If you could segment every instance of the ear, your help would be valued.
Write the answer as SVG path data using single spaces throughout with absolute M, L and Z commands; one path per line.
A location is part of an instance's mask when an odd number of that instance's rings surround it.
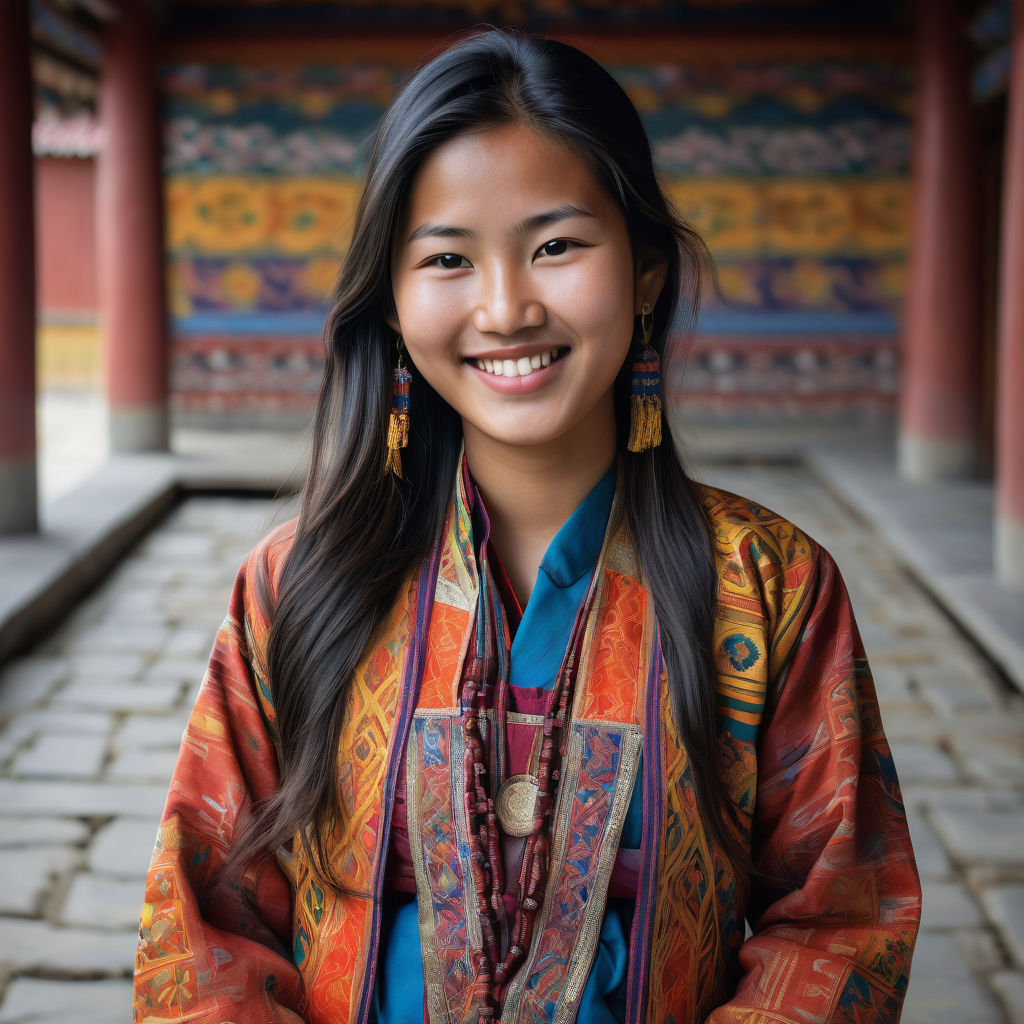
M 391 305 L 385 315 L 385 322 L 396 334 L 401 335 L 401 330 L 399 321 L 397 315 L 397 311 Z
M 667 273 L 667 262 L 660 254 L 654 253 L 638 254 L 636 262 L 634 292 L 635 315 L 640 315 L 643 306 L 646 302 L 653 308 L 664 286 Z

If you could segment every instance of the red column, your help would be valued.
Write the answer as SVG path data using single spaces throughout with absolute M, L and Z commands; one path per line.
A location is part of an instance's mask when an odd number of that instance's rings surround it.
M 104 41 L 100 94 L 100 116 L 104 134 L 97 167 L 99 275 L 100 306 L 105 337 L 111 447 L 113 451 L 149 451 L 166 449 L 168 442 L 167 399 L 168 392 L 159 117 L 155 81 L 155 27 L 149 5 L 135 0 L 121 4 L 118 18 L 110 26 Z
M 28 532 L 37 529 L 35 333 L 35 266 L 32 131 L 32 94 L 28 0 L 13 0 L 0 5 L 0 533 Z
M 981 391 L 981 244 L 977 171 L 964 26 L 956 0 L 919 0 L 916 10 L 917 83 L 913 170 L 914 199 L 909 288 L 907 299 L 900 415 L 900 472 L 908 479 L 925 481 L 971 475 L 978 464 Z
M 995 564 L 997 580 L 1007 586 L 1024 591 L 1024 0 L 1013 0 L 1012 63 L 1008 88 L 1000 275 L 996 426 L 996 523 Z

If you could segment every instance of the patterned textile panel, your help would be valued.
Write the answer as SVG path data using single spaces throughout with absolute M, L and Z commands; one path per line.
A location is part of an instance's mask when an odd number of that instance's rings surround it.
M 604 59 L 639 107 L 652 139 L 657 164 L 676 205 L 705 236 L 719 269 L 720 295 L 706 297 L 693 349 L 668 369 L 668 387 L 684 397 L 688 415 L 723 419 L 827 417 L 890 408 L 897 388 L 897 313 L 904 289 L 909 206 L 909 68 L 897 57 L 778 58 L 765 43 L 764 56 L 641 65 Z M 225 423 L 303 420 L 313 405 L 321 359 L 320 331 L 355 207 L 373 125 L 407 71 L 396 61 L 366 61 L 335 66 L 247 67 L 207 63 L 171 65 L 163 70 L 168 268 L 173 329 L 172 367 L 175 404 L 180 413 Z

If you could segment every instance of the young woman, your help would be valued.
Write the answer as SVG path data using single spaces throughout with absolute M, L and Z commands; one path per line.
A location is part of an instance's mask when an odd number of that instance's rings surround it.
M 327 359 L 301 516 L 266 538 L 243 566 L 176 767 L 148 881 L 136 970 L 135 1019 L 244 1022 L 709 1021 L 896 1021 L 906 987 L 921 898 L 899 791 L 848 599 L 832 559 L 799 529 L 746 499 L 691 482 L 661 420 L 657 367 L 681 297 L 692 318 L 706 250 L 665 204 L 638 114 L 612 78 L 581 52 L 559 43 L 490 30 L 453 47 L 415 74 L 383 119 L 326 332 Z

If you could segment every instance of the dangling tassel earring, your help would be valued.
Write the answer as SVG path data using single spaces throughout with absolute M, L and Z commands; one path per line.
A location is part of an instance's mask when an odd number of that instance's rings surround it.
M 630 452 L 640 452 L 660 445 L 662 440 L 662 414 L 660 364 L 658 353 L 650 343 L 653 332 L 653 321 L 650 304 L 646 302 L 641 309 L 641 339 L 635 352 L 632 368 L 630 430 L 627 446 Z
M 387 442 L 387 460 L 385 472 L 389 470 L 401 479 L 402 475 L 401 449 L 407 447 L 409 434 L 410 385 L 411 375 L 403 363 L 401 338 L 399 338 L 399 348 L 398 361 L 393 372 L 393 399 L 389 422 Z

